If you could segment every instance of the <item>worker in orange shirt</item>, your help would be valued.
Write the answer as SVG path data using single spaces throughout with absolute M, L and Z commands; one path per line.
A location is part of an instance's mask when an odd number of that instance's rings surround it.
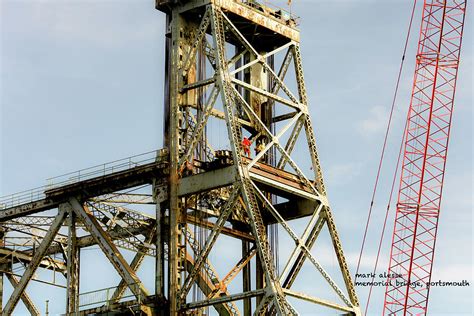
M 249 159 L 251 154 L 250 149 L 251 144 L 250 140 L 246 137 L 244 137 L 242 141 L 242 148 L 245 156 L 246 155 Z

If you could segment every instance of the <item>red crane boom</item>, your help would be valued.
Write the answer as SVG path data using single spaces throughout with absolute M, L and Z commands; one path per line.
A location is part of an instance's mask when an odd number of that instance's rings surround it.
M 427 310 L 431 276 L 437 232 L 451 123 L 466 7 L 466 0 L 424 0 L 422 19 L 412 94 L 405 133 L 404 153 L 390 257 L 388 284 L 386 288 L 384 304 L 384 315 L 425 315 Z

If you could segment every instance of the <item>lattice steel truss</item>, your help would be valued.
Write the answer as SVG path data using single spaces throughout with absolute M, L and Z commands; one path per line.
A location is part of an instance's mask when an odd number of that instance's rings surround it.
M 404 154 L 390 260 L 388 284 L 385 295 L 384 315 L 426 315 L 431 276 L 440 208 L 451 121 L 466 7 L 466 1 L 447 1 L 425 1 L 424 5 L 412 95 L 407 124 Z
M 276 41 L 267 46 L 261 43 L 258 35 L 249 36 L 244 27 L 238 25 L 240 17 L 235 17 L 236 8 L 245 9 L 240 2 L 229 1 L 216 1 L 206 6 L 204 11 L 195 11 L 194 5 L 173 7 L 170 12 L 170 29 L 171 33 L 169 81 L 170 87 L 170 131 L 188 130 L 183 117 L 194 116 L 191 137 L 177 133 L 170 140 L 170 173 L 176 177 L 170 179 L 170 254 L 175 251 L 170 257 L 170 307 L 172 315 L 182 308 L 212 304 L 212 297 L 205 302 L 185 303 L 199 269 L 213 247 L 223 226 L 229 219 L 236 205 L 241 205 L 247 217 L 251 235 L 255 238 L 255 244 L 264 279 L 264 296 L 260 296 L 254 312 L 258 314 L 276 313 L 284 315 L 297 314 L 287 299 L 288 295 L 348 312 L 359 313 L 358 303 L 328 203 L 317 153 L 314 133 L 309 114 L 298 40 L 287 25 L 280 25 L 279 35 L 275 35 Z M 181 233 L 185 221 L 180 221 L 179 214 L 186 214 L 185 202 L 178 194 L 180 183 L 178 179 L 187 162 L 192 161 L 209 118 L 215 110 L 219 95 L 226 124 L 234 171 L 232 185 L 227 188 L 231 194 L 219 209 L 219 215 L 190 274 L 180 273 L 180 258 L 184 258 Z M 315 207 L 305 213 L 309 220 L 303 236 L 298 236 L 287 222 L 287 215 L 281 215 L 268 195 L 269 191 L 258 185 L 253 170 L 258 168 L 259 161 L 267 161 L 265 156 L 275 156 L 275 170 L 292 170 Z M 341 305 L 292 292 L 290 288 L 305 259 L 309 260 L 328 282 L 332 289 L 343 301 Z M 348 296 L 336 284 L 312 254 L 310 250 L 323 226 L 327 226 L 331 235 Z M 287 233 L 296 245 L 281 274 L 276 271 L 263 214 L 271 218 Z M 315 181 L 307 177 L 292 157 L 292 153 L 303 127 L 306 134 L 304 145 L 308 147 Z M 265 147 L 252 159 L 242 157 L 241 141 L 247 134 L 253 138 L 265 140 Z M 196 80 L 195 62 L 200 46 L 213 69 L 208 77 Z M 190 113 L 189 108 L 193 108 L 193 94 L 198 87 L 210 91 L 208 98 L 196 115 Z M 285 114 L 278 117 L 281 127 L 274 131 L 263 114 L 264 106 L 273 108 L 273 115 L 282 107 Z M 296 78 L 297 95 L 293 94 L 284 79 L 292 65 Z M 269 63 L 281 51 L 284 55 L 279 70 Z M 252 77 L 257 71 L 269 80 L 267 85 Z M 186 17 L 200 12 L 201 19 L 192 21 Z M 258 294 L 247 291 L 240 295 L 250 296 Z M 251 72 L 250 77 L 245 79 L 245 71 Z M 253 26 L 250 19 L 245 27 Z M 265 23 L 274 21 L 268 17 Z M 284 27 L 291 31 L 285 34 Z M 259 26 L 257 22 L 253 22 L 255 28 Z M 264 12 L 267 8 L 257 7 Z M 290 135 L 283 141 L 284 134 Z

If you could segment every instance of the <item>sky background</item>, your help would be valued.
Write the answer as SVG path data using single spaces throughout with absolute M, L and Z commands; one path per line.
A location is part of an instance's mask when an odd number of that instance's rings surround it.
M 46 178 L 159 148 L 162 144 L 162 117 L 164 65 L 164 14 L 155 10 L 153 1 L 19 1 L 3 0 L 0 5 L 1 48 L 0 55 L 0 196 L 43 185 Z M 411 10 L 412 1 L 312 1 L 294 0 L 290 10 L 301 17 L 301 47 L 311 115 L 319 145 L 319 153 L 336 222 L 352 272 L 355 270 L 379 157 Z M 472 280 L 472 206 L 473 192 L 472 147 L 473 141 L 472 118 L 472 64 L 473 56 L 472 11 L 469 5 L 466 21 L 442 207 L 432 279 L 449 281 Z M 378 194 L 375 200 L 374 213 L 361 272 L 371 272 L 410 95 L 421 12 L 419 3 L 401 82 L 388 150 Z M 431 288 L 429 315 L 472 315 L 472 287 Z M 27 289 L 43 312 L 45 299 L 51 299 L 51 315 L 64 312 L 63 290 L 48 290 L 43 286 L 33 285 Z M 83 258 L 88 280 L 82 273 L 81 290 L 93 289 L 93 281 L 111 269 L 99 255 L 84 254 Z M 380 315 L 384 288 L 374 288 L 369 315 Z M 393 221 L 392 215 L 379 266 L 382 273 L 387 267 L 390 234 Z M 357 288 L 361 303 L 365 307 L 367 288 Z M 19 304 L 17 314 L 25 313 L 25 309 Z

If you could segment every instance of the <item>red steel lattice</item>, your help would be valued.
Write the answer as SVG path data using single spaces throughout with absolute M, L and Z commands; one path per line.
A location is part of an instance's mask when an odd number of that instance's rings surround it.
M 384 307 L 384 315 L 426 315 L 430 282 L 436 239 L 451 122 L 465 15 L 466 1 L 442 0 L 425 0 L 423 9 L 412 96 L 409 110 L 400 185 L 390 257 L 388 284 L 385 294 Z

